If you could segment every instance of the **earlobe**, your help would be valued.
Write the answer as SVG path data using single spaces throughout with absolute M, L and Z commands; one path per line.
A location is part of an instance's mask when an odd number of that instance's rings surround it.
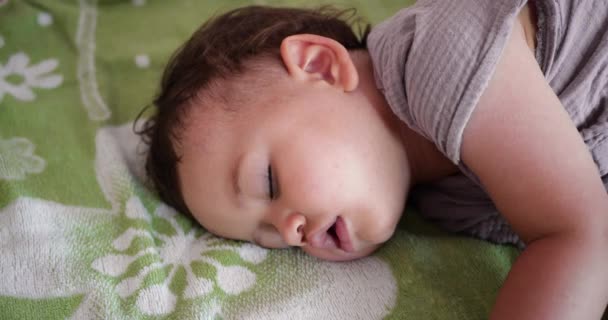
M 281 45 L 281 56 L 289 74 L 299 80 L 312 81 L 317 81 L 321 80 L 326 82 L 333 86 L 339 87 L 345 91 L 352 91 L 358 86 L 358 73 L 348 51 L 339 43 L 334 40 L 321 36 L 306 34 L 301 34 L 288 37 L 284 39 Z

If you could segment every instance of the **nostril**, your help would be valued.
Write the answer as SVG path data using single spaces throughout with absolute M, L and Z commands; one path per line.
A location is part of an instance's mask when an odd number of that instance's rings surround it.
M 297 228 L 297 233 L 300 238 L 300 240 L 302 244 L 306 243 L 306 238 L 304 232 L 304 225 L 299 225 Z

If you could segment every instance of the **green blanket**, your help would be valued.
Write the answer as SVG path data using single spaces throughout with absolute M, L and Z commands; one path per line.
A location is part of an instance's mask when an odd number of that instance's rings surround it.
M 164 63 L 170 55 L 206 17 L 237 5 L 259 4 L 315 5 L 318 1 L 286 1 L 106 0 L 36 1 L 0 0 L 0 319 L 132 319 L 145 318 L 198 319 L 486 319 L 497 291 L 517 254 L 516 250 L 441 232 L 408 210 L 394 238 L 372 257 L 345 263 L 322 262 L 295 249 L 267 250 L 249 244 L 216 238 L 160 201 L 143 181 L 141 143 L 132 131 L 132 123 L 139 110 L 153 99 Z M 356 7 L 373 23 L 387 17 L 409 1 L 375 1 L 351 0 L 336 3 Z

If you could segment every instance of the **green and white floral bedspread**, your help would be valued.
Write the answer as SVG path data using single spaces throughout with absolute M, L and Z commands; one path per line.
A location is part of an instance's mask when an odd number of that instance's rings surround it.
M 311 1 L 286 1 L 106 0 L 36 1 L 0 0 L 0 319 L 137 319 L 141 318 L 206 319 L 485 319 L 498 289 L 517 253 L 514 249 L 442 233 L 409 212 L 393 239 L 373 257 L 346 263 L 321 262 L 294 249 L 269 251 L 249 244 L 218 239 L 158 200 L 142 180 L 141 144 L 131 129 L 137 112 L 153 98 L 163 65 L 171 53 L 208 16 L 233 6 L 255 3 L 311 5 Z M 361 13 L 375 23 L 404 5 L 404 1 L 351 1 L 337 3 L 359 7 Z

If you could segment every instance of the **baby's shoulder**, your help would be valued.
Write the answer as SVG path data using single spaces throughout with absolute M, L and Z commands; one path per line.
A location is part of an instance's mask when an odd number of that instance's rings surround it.
M 376 84 L 383 92 L 392 110 L 411 128 L 433 142 L 454 163 L 460 163 L 460 147 L 464 128 L 494 70 L 514 26 L 521 26 L 520 14 L 525 6 L 525 1 L 466 0 L 454 1 L 420 0 L 414 6 L 404 9 L 372 30 L 368 40 L 368 47 L 373 64 Z

